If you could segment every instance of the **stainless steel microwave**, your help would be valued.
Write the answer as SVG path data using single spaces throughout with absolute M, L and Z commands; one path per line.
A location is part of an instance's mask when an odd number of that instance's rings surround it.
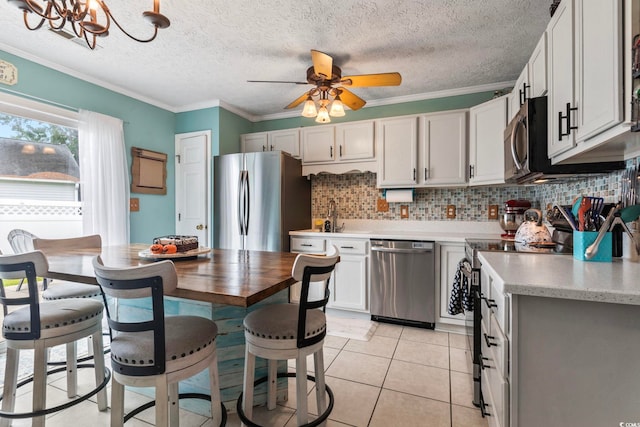
M 527 99 L 505 129 L 504 136 L 505 181 L 509 183 L 526 184 L 561 178 L 567 178 L 579 174 L 596 174 L 609 172 L 626 168 L 624 161 L 589 163 L 577 163 L 557 165 L 552 165 L 548 155 L 547 141 L 548 135 L 547 96 Z

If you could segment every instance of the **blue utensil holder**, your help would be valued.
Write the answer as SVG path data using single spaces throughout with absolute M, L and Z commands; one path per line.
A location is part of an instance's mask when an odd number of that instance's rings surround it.
M 610 262 L 612 261 L 612 232 L 606 232 L 598 247 L 596 255 L 590 259 L 585 259 L 585 251 L 595 240 L 599 232 L 591 231 L 573 231 L 573 255 L 575 259 L 583 261 Z

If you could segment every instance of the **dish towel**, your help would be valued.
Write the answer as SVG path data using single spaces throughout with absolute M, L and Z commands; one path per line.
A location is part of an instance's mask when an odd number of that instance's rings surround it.
M 473 310 L 473 304 L 472 297 L 470 294 L 470 286 L 468 282 L 468 278 L 462 273 L 463 264 L 468 261 L 464 257 L 458 264 L 454 278 L 454 281 L 448 307 L 448 314 L 455 315 Z

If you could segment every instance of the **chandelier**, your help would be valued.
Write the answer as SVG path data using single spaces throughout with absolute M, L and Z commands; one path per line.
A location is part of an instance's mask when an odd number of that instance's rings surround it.
M 153 11 L 143 11 L 143 18 L 154 26 L 154 32 L 148 39 L 142 39 L 132 36 L 122 27 L 111 13 L 105 1 L 100 0 L 6 0 L 23 11 L 23 17 L 25 25 L 29 30 L 39 30 L 47 20 L 52 30 L 61 30 L 68 21 L 73 31 L 77 37 L 84 39 L 90 49 L 94 49 L 96 45 L 96 37 L 108 37 L 111 21 L 126 35 L 137 42 L 146 43 L 155 39 L 159 29 L 167 28 L 170 24 L 169 19 L 160 13 L 160 0 L 154 0 Z M 35 25 L 31 25 L 28 17 L 31 13 L 36 15 Z
M 315 117 L 315 121 L 319 123 L 330 123 L 330 117 L 340 117 L 345 116 L 344 106 L 340 98 L 341 88 L 328 88 L 324 87 L 314 88 L 307 93 L 307 98 L 303 106 L 302 116 L 309 118 Z M 317 107 L 313 97 L 318 98 Z M 332 106 L 329 108 L 329 103 Z

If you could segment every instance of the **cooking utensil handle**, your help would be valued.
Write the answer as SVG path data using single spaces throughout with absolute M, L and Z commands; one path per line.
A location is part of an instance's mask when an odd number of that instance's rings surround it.
M 600 228 L 595 240 L 591 245 L 586 248 L 585 253 L 585 259 L 590 260 L 596 255 L 598 251 L 599 245 L 605 234 L 608 230 L 613 220 L 615 213 L 618 209 L 618 206 L 612 208 L 606 218 L 604 224 Z

